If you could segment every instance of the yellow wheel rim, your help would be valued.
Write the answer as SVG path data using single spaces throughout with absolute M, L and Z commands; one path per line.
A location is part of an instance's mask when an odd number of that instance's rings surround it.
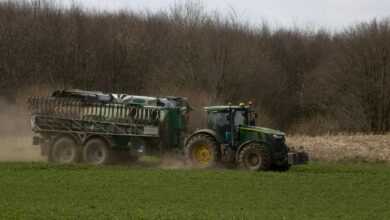
M 193 153 L 194 157 L 195 160 L 199 163 L 205 165 L 209 163 L 211 161 L 212 157 L 212 153 L 206 145 L 202 145 L 195 148 Z

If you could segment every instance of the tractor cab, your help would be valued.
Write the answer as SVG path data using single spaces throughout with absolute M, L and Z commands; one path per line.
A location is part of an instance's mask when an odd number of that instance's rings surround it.
M 206 107 L 205 109 L 207 113 L 207 128 L 214 131 L 220 143 L 229 145 L 234 146 L 239 142 L 238 140 L 241 127 L 246 128 L 244 127 L 255 126 L 256 115 L 252 109 L 248 106 L 242 104 L 238 106 L 218 106 Z

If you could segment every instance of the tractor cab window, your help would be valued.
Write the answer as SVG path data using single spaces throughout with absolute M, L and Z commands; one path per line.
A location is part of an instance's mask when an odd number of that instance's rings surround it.
M 244 111 L 236 111 L 234 118 L 234 125 L 237 126 L 242 126 L 247 124 L 247 113 Z
M 255 111 L 250 111 L 248 114 L 248 118 L 249 126 L 256 126 L 257 113 L 253 112 Z
M 208 128 L 213 130 L 216 132 L 218 137 L 222 140 L 228 141 L 228 137 L 225 135 L 230 132 L 230 113 L 228 112 L 209 112 L 208 115 L 208 120 L 207 125 L 208 123 Z
M 220 128 L 229 127 L 229 112 L 209 112 L 208 119 L 208 127 L 212 129 L 216 129 Z

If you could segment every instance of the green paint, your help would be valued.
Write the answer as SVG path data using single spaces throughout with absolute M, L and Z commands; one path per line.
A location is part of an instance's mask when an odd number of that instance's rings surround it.
M 252 131 L 262 133 L 270 134 L 274 135 L 285 136 L 285 133 L 280 131 L 268 128 L 261 127 L 257 127 L 250 126 L 246 127 L 242 127 L 239 129 L 243 130 Z

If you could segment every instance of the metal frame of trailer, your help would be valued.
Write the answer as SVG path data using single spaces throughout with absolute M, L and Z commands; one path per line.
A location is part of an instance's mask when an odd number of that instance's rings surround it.
M 33 115 L 32 119 L 33 131 L 38 133 L 43 132 L 74 133 L 84 133 L 125 136 L 159 137 L 159 126 L 163 117 L 164 108 L 152 106 L 141 106 L 130 104 L 95 102 L 88 102 L 67 98 L 37 97 L 33 97 L 28 100 L 29 108 Z

